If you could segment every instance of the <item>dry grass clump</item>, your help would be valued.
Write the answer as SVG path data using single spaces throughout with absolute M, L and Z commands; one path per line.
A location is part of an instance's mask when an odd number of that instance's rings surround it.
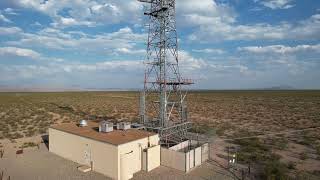
M 66 123 L 76 121 L 83 119 L 95 120 L 96 119 L 127 119 L 133 121 L 137 121 L 138 111 L 136 101 L 138 98 L 138 94 L 134 92 L 100 92 L 95 92 L 93 93 L 0 93 L 0 138 L 14 139 L 24 137 L 31 137 L 38 134 L 42 134 L 46 133 L 49 126 L 53 124 Z
M 20 148 L 24 149 L 22 148 L 35 147 L 39 145 L 33 142 L 26 142 L 20 147 Z
M 276 132 L 291 129 L 298 129 L 315 126 L 320 126 L 320 91 L 202 91 L 200 92 L 190 92 L 188 98 L 189 117 L 192 121 L 201 126 L 206 125 L 213 128 L 219 136 L 227 136 L 232 137 L 240 128 L 252 132 L 256 131 L 261 133 Z M 126 119 L 132 121 L 139 121 L 138 114 L 139 92 L 83 92 L 75 93 L 0 93 L 0 138 L 8 138 L 13 136 L 21 137 L 14 132 L 22 132 L 21 135 L 28 136 L 45 133 L 47 128 L 52 124 L 72 122 L 81 119 L 87 119 L 91 120 L 100 119 Z M 307 136 L 302 143 L 310 143 Z M 207 131 L 205 129 L 197 131 Z

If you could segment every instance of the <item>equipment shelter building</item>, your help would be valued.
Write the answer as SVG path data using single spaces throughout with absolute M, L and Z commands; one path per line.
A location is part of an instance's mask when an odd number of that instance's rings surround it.
M 107 133 L 99 132 L 99 123 L 89 122 L 87 126 L 81 127 L 74 123 L 65 124 L 53 126 L 49 128 L 49 150 L 53 153 L 77 163 L 91 167 L 91 170 L 95 171 L 117 180 L 126 180 L 132 178 L 134 173 L 142 170 L 149 171 L 159 166 L 160 166 L 160 151 L 159 138 L 158 134 L 142 130 L 135 129 L 121 130 L 114 130 Z

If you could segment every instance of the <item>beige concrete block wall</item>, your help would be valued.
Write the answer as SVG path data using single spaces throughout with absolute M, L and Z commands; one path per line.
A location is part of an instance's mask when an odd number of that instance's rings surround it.
M 147 155 L 146 153 L 147 157 L 146 157 L 147 159 L 147 169 L 146 167 L 147 172 L 148 172 L 160 166 L 160 145 L 156 146 L 155 146 L 147 149 Z
M 49 151 L 67 159 L 71 160 L 80 164 L 85 164 L 89 165 L 85 157 L 85 152 L 89 152 L 91 161 L 93 162 L 93 170 L 97 172 L 101 173 L 113 179 L 118 179 L 118 162 L 117 147 L 109 144 L 97 141 L 68 133 L 50 128 L 49 129 Z
M 201 165 L 202 161 L 202 156 L 201 158 L 202 155 L 201 146 L 197 148 L 194 150 L 194 156 L 195 166 L 197 166 Z
M 185 153 L 170 149 L 162 148 L 161 149 L 161 165 L 163 165 L 169 167 L 186 172 L 188 172 L 196 167 L 200 165 L 208 159 L 208 145 L 206 142 L 206 144 L 191 150 L 190 151 Z M 186 142 L 183 142 L 173 148 L 174 149 L 179 149 L 180 147 L 184 147 L 185 144 L 186 146 Z M 193 140 L 192 144 L 197 144 L 197 142 Z
M 183 142 L 182 142 L 176 145 L 169 148 L 170 150 L 174 150 L 177 151 L 181 149 L 185 148 L 190 145 L 196 146 L 197 144 L 198 146 L 198 141 L 192 140 L 188 140 Z
M 189 140 L 182 142 L 176 145 L 169 148 L 170 150 L 174 150 L 177 151 L 184 148 L 188 146 L 190 142 L 189 141 Z
M 186 172 L 185 171 L 186 166 L 185 157 L 185 153 L 180 152 L 171 150 L 170 149 L 162 148 L 161 149 L 161 165 L 173 168 L 178 170 Z
M 209 158 L 209 144 L 207 143 L 202 145 L 202 150 L 201 148 L 202 152 L 202 156 L 201 159 L 202 157 L 202 162 L 204 162 L 208 160 Z
M 207 160 L 208 160 L 208 145 L 207 143 L 186 153 L 186 172 L 187 172 L 196 167 L 201 165 L 201 164 Z
M 195 167 L 194 164 L 194 150 L 195 149 L 191 150 L 188 152 L 186 157 L 189 158 L 189 163 L 190 161 L 189 168 L 187 171 L 188 171 L 193 168 Z
M 148 146 L 148 142 L 149 142 L 151 146 L 156 145 L 158 145 L 159 141 L 159 137 L 158 135 L 154 135 L 149 137 L 124 144 L 118 146 L 118 158 L 119 162 L 118 167 L 120 170 L 118 173 L 118 178 L 119 176 L 121 180 L 125 180 L 130 179 L 133 175 L 135 173 L 143 169 L 141 165 L 142 163 L 142 159 L 143 153 L 142 155 L 142 150 L 147 148 Z M 127 164 L 123 166 L 123 163 L 125 163 L 128 162 Z

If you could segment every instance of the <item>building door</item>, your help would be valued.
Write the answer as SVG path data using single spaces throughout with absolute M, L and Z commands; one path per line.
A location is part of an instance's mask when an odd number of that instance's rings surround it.
M 132 178 L 135 171 L 133 168 L 134 168 L 135 164 L 133 163 L 135 158 L 134 155 L 133 151 L 130 151 L 130 152 L 123 154 L 120 155 L 120 179 L 123 180 L 127 180 Z

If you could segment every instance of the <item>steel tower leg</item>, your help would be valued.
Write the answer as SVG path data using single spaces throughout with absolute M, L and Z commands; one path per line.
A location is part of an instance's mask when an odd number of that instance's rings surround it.
M 190 127 L 187 118 L 185 98 L 186 96 L 186 91 L 181 88 L 185 85 L 190 85 L 194 83 L 190 80 L 182 79 L 179 69 L 178 44 L 175 15 L 175 0 L 140 0 L 138 1 L 146 3 L 147 9 L 144 14 L 147 15 L 149 21 L 148 28 L 148 34 L 146 63 L 146 68 L 144 86 L 144 97 L 140 100 L 145 102 L 140 104 L 144 106 L 140 113 L 143 117 L 142 121 L 146 127 L 159 132 L 161 140 L 165 143 L 173 143 L 169 141 L 180 139 L 185 139 L 184 136 Z M 146 121 L 146 116 L 154 118 Z M 178 138 L 173 136 L 180 136 Z

